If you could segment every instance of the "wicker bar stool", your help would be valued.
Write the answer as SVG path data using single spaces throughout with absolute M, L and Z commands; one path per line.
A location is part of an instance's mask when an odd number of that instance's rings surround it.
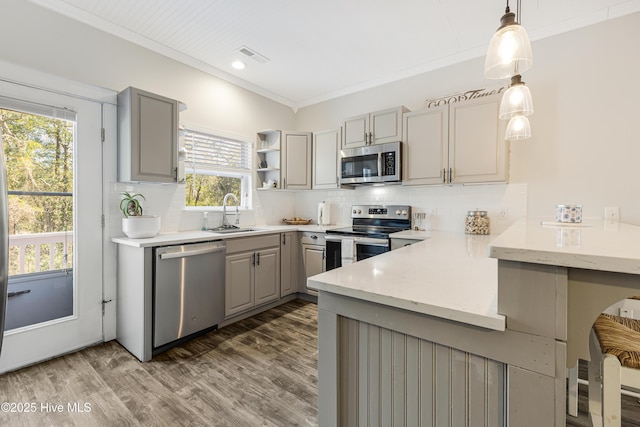
M 589 393 L 589 409 L 592 425 L 597 426 L 621 426 L 621 385 L 635 389 L 640 391 L 640 320 L 633 319 L 605 314 L 601 314 L 595 321 L 590 338 L 590 352 L 591 360 L 588 367 Z

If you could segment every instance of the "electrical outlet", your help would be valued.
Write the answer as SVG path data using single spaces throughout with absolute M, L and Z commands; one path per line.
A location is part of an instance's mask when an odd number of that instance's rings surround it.
M 610 221 L 619 222 L 619 207 L 605 207 L 604 210 L 604 219 Z
M 500 218 L 504 218 L 507 217 L 509 212 L 508 208 L 504 207 L 500 209 L 499 216 Z

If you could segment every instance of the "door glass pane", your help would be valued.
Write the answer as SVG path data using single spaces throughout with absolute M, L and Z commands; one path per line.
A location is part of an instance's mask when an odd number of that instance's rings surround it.
M 0 121 L 7 168 L 9 236 L 9 268 L 8 297 L 5 330 L 9 330 L 73 315 L 73 150 L 75 122 L 8 110 L 0 108 Z

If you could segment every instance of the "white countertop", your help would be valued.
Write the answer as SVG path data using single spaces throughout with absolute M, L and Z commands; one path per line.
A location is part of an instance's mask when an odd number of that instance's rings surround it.
M 490 256 L 499 259 L 613 272 L 640 274 L 640 227 L 616 222 L 599 220 L 586 220 L 579 226 L 555 224 L 550 219 L 528 218 L 519 221 L 490 243 Z
M 412 245 L 308 278 L 308 286 L 312 288 L 416 312 L 501 331 L 505 329 L 505 317 L 497 313 L 497 261 L 487 257 L 487 246 L 494 236 L 474 236 L 456 232 L 429 231 L 423 234 L 428 239 Z
M 255 231 L 232 233 L 218 233 L 207 231 L 190 231 L 170 233 L 161 233 L 152 238 L 132 239 L 125 236 L 115 237 L 110 240 L 114 243 L 141 248 L 146 247 L 173 245 L 188 243 L 194 243 L 215 240 L 225 240 L 234 238 L 254 236 L 291 231 L 301 231 L 324 232 L 329 229 L 345 227 L 345 225 L 336 225 L 320 226 L 313 224 L 307 225 L 272 225 L 250 226 L 241 226 L 241 228 L 249 228 Z
M 398 238 L 410 240 L 416 240 L 421 241 L 430 238 L 432 232 L 429 230 L 405 230 L 399 232 L 393 233 L 388 236 L 391 238 Z

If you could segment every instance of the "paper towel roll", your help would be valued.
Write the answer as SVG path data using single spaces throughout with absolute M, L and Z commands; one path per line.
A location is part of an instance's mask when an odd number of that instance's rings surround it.
M 329 225 L 330 223 L 330 204 L 328 203 L 322 202 L 318 204 L 318 225 Z

